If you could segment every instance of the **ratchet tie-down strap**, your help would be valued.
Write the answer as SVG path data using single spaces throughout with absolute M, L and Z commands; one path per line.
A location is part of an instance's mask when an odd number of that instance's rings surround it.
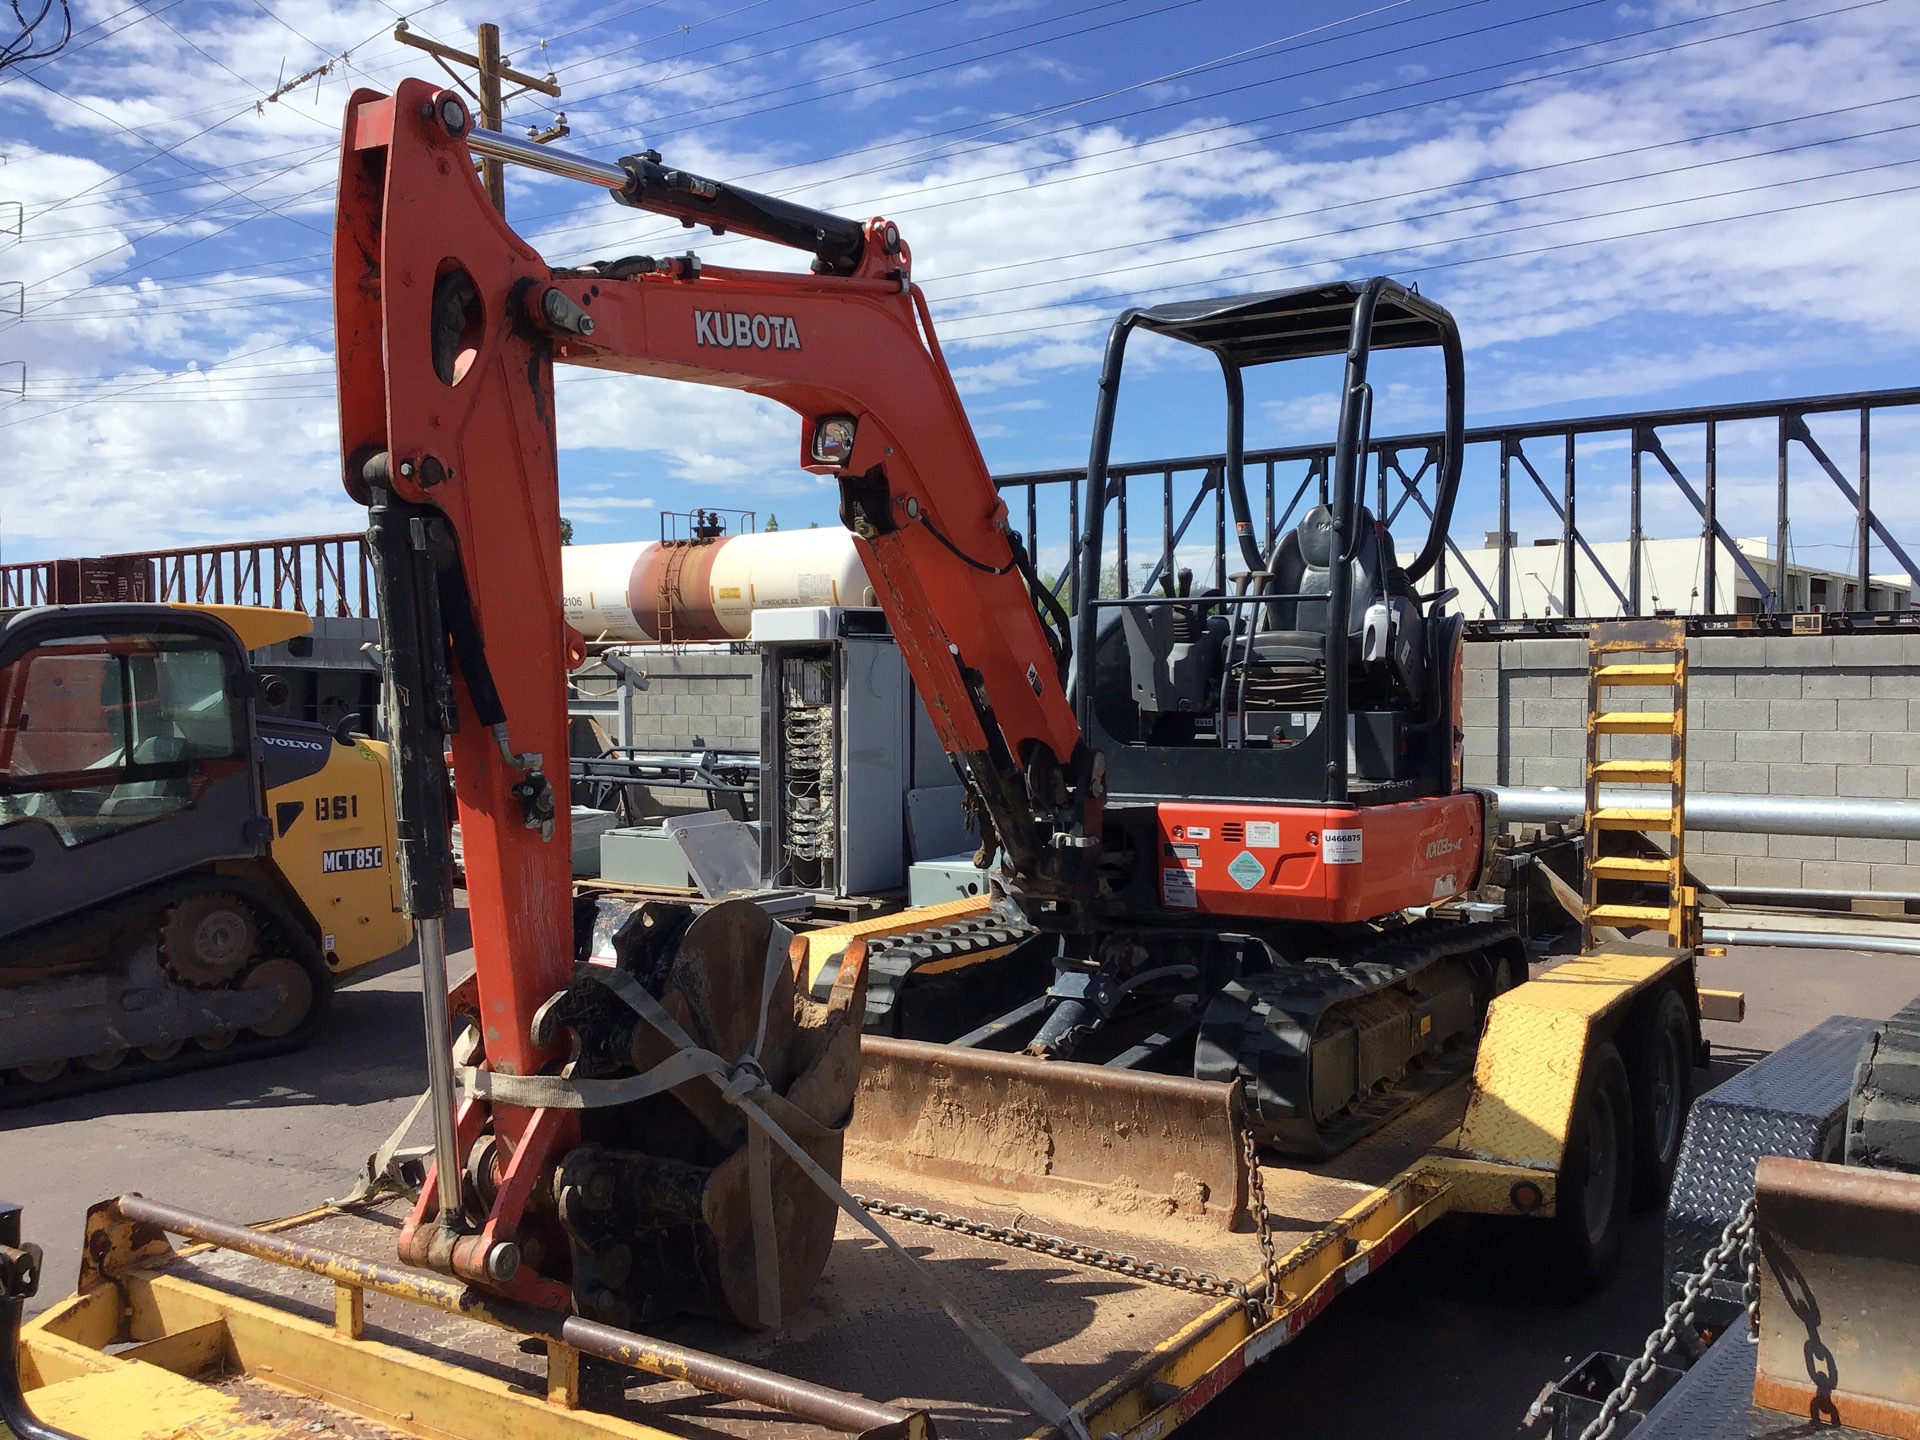
M 770 1164 L 775 1145 L 849 1216 L 906 1263 L 915 1280 L 1038 1416 L 1077 1440 L 1088 1440 L 1084 1421 L 1001 1340 L 884 1229 L 793 1137 L 824 1138 L 834 1133 L 773 1090 L 757 1059 L 780 966 L 786 966 L 790 933 L 776 923 L 766 952 L 760 1019 L 754 1045 L 744 1057 L 731 1062 L 700 1046 L 658 1001 L 627 972 L 591 963 L 580 971 L 607 987 L 678 1050 L 676 1054 L 640 1075 L 614 1079 L 504 1075 L 466 1063 L 456 1071 L 468 1094 L 515 1107 L 585 1109 L 624 1104 L 669 1090 L 699 1076 L 709 1076 L 727 1102 L 739 1108 L 748 1122 L 749 1195 L 755 1246 L 761 1323 L 770 1327 L 779 1324 L 779 1287 Z

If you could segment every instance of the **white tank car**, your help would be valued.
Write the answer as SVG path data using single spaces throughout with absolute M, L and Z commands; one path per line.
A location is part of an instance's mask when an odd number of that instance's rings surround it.
M 836 526 L 685 541 L 647 541 L 570 546 L 563 549 L 563 603 L 567 622 L 591 642 L 666 643 L 746 639 L 754 609 L 833 605 L 873 606 L 876 598 L 850 533 Z

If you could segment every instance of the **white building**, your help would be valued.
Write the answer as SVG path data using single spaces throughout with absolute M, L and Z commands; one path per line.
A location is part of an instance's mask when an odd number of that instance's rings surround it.
M 1762 610 L 1761 593 L 1724 547 L 1715 556 L 1714 595 L 1705 595 L 1704 545 L 1699 538 L 1645 540 L 1640 547 L 1641 606 L 1644 613 L 1705 614 L 1753 613 Z M 1856 576 L 1788 562 L 1788 592 L 1780 609 L 1795 612 L 1911 609 L 1914 587 L 1908 576 L 1873 576 L 1863 604 Z M 1514 617 L 1559 617 L 1569 613 L 1564 604 L 1565 546 L 1558 536 L 1509 547 L 1510 609 Z M 1591 542 L 1592 557 L 1575 545 L 1575 617 L 1617 617 L 1626 611 L 1619 595 L 1629 594 L 1629 541 Z M 1448 607 L 1472 618 L 1492 618 L 1495 608 L 1486 597 L 1499 595 L 1499 535 L 1490 531 L 1486 547 L 1462 552 L 1470 575 L 1462 571 L 1460 556 L 1445 555 L 1446 584 L 1461 591 Z M 1775 584 L 1775 569 L 1767 539 L 1743 538 L 1734 542 L 1769 588 Z

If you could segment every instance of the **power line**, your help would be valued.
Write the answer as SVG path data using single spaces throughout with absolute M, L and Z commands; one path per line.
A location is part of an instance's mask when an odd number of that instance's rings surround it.
M 1916 184 L 1689 221 L 1606 236 L 1567 241 L 1526 249 L 1438 262 L 1416 267 L 1392 266 L 1392 275 L 1410 276 L 1504 260 L 1519 259 L 1593 245 L 1606 244 L 1757 218 L 1762 218 L 1920 191 L 1920 184 Z M 1231 278 L 1240 281 L 1304 268 L 1329 267 L 1401 254 L 1428 246 L 1408 246 L 1304 262 L 1299 265 L 1244 272 Z M 1015 329 L 945 337 L 957 344 L 977 343 L 985 340 L 1079 326 L 1111 323 L 1111 314 L 1045 325 L 1023 325 Z M 1072 304 L 1094 304 L 1100 297 L 1087 298 L 982 314 L 974 318 L 1008 318 L 1057 310 Z M 1215 280 L 1160 287 L 1161 291 L 1192 288 L 1220 282 Z M 1512 231 L 1495 231 L 1464 239 L 1496 238 Z M 1582 216 L 1555 223 L 1572 224 L 1603 217 Z M 1457 239 L 1433 244 L 1464 243 Z
M 1332 119 L 1243 137 L 1176 156 L 1157 156 L 1109 167 L 1036 180 L 1031 184 L 941 201 L 891 208 L 890 218 L 1025 193 L 1040 188 L 1107 176 L 1181 159 L 1191 159 L 1251 145 L 1500 92 L 1717 43 L 1884 4 L 1887 0 L 1857 0 L 1850 4 L 1804 16 L 1601 59 L 1583 64 Z M 1627 39 L 1639 38 L 1699 22 L 1690 19 L 1529 56 L 1472 67 L 1445 75 L 1425 77 L 1374 94 L 1390 93 L 1515 65 L 1525 64 Z M 1345 99 L 1314 103 L 1233 122 L 1186 131 L 1165 143 L 1188 140 L 1352 102 Z M 992 180 L 1020 177 L 1059 167 L 1063 162 L 1051 160 L 987 175 L 915 187 L 915 196 L 976 185 Z M 1123 154 L 1137 154 L 1145 145 L 1133 143 L 1073 156 L 1073 164 Z M 1750 4 L 1700 19 L 1715 19 L 1781 4 L 1786 0 L 1757 0 Z M 632 221 L 622 215 L 603 223 L 568 227 L 569 236 Z M 671 237 L 677 232 L 657 230 L 625 243 L 640 245 Z M 813 185 L 798 185 L 774 193 L 790 195 L 811 190 Z
M 1610 160 L 1849 114 L 1920 98 L 1920 92 L 1899 96 L 1641 145 L 1584 155 L 1435 185 L 1216 224 L 1197 230 L 1145 237 L 1127 242 L 952 272 L 928 283 L 936 287 L 960 280 L 1113 253 L 1135 251 L 1293 219 L 1438 194 Z M 1915 129 L 1920 121 L 1786 144 L 1559 188 L 1497 198 L 1447 210 L 1394 218 L 1378 223 L 1405 223 L 1471 209 L 1516 206 L 1577 191 L 1662 179 L 1677 174 L 1865 140 Z M 221 269 L 202 273 L 225 277 L 202 285 L 175 286 L 180 291 L 210 289 L 217 285 L 259 284 L 272 279 L 293 279 L 299 275 L 268 277 L 227 276 Z M 83 311 L 78 314 L 135 314 L 206 308 L 199 301 L 110 312 Z M 243 303 L 265 303 L 281 296 L 326 298 L 308 287 L 244 297 Z M 1181 259 L 1202 258 L 1296 242 L 1306 237 L 1288 237 L 1283 241 L 1273 241 Z M 79 287 L 55 296 L 41 295 L 48 304 L 86 293 L 90 287 Z M 1061 279 L 1051 278 L 1018 286 L 996 286 L 999 290 L 1063 283 Z M 287 263 L 310 256 L 257 262 L 261 265 Z M 1155 267 L 1168 263 L 1163 260 L 1150 262 Z M 300 274 L 321 274 L 318 269 Z M 967 298 L 948 294 L 947 299 Z

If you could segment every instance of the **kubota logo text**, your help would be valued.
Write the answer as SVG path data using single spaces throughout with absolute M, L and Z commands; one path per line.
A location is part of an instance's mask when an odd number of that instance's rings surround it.
M 694 311 L 696 344 L 733 348 L 800 350 L 801 344 L 795 323 L 791 317 L 718 311 Z

